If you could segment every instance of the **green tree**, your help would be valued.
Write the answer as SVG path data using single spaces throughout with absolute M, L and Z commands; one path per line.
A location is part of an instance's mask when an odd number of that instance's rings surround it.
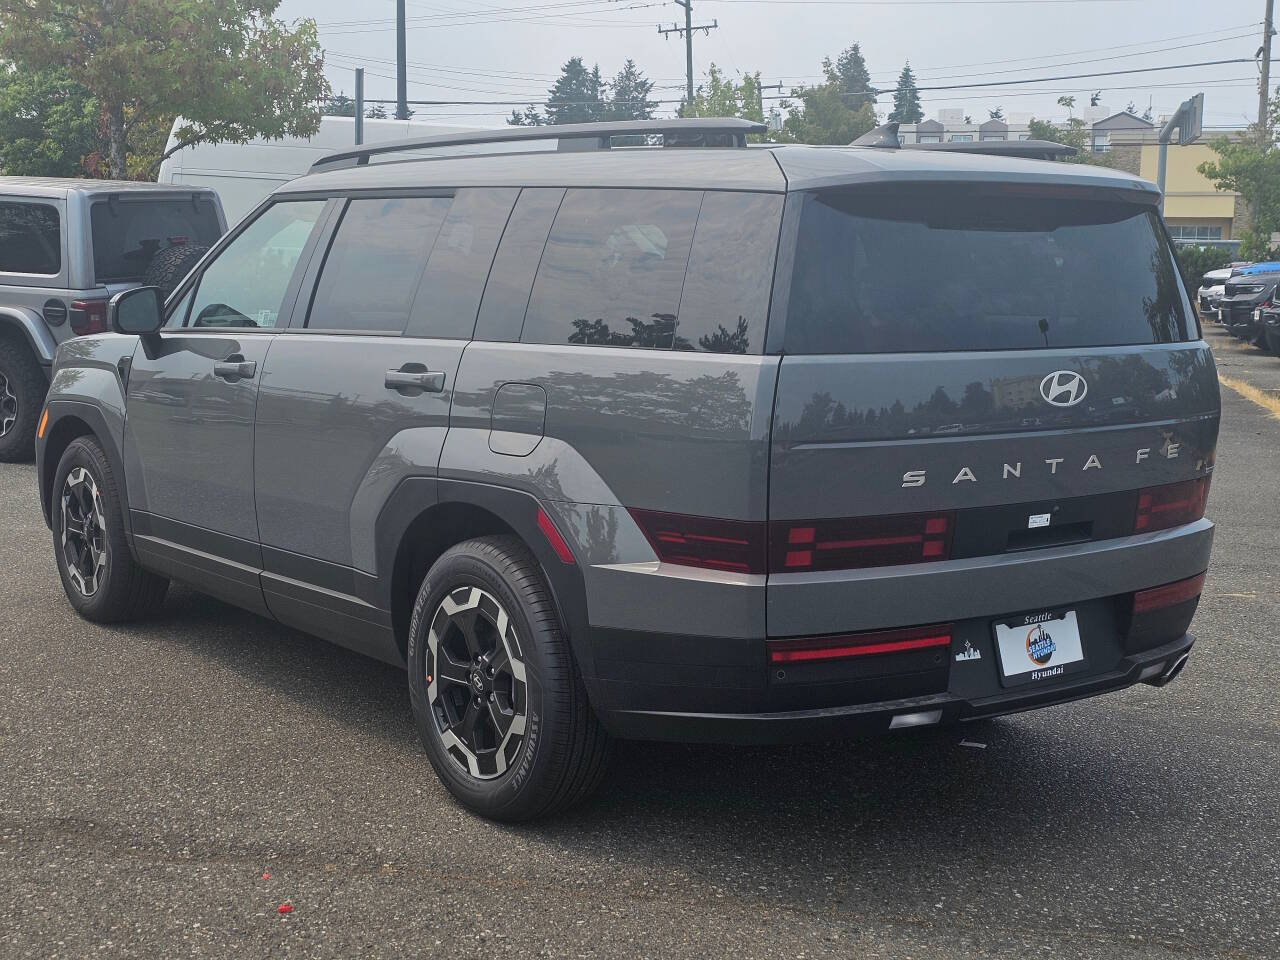
M 865 103 L 876 104 L 876 91 L 871 85 L 869 72 L 859 44 L 855 42 L 844 50 L 836 60 L 835 69 L 841 92 L 847 96 L 847 102 L 851 110 L 857 110 Z M 830 65 L 824 64 L 828 73 Z
M 628 58 L 619 72 L 608 86 L 608 95 L 603 110 L 603 118 L 611 120 L 629 120 L 652 119 L 657 104 L 649 99 L 654 83 L 647 79 L 632 59 Z
M 1260 138 L 1256 135 L 1237 140 L 1221 138 L 1210 144 L 1218 158 L 1198 165 L 1199 172 L 1212 181 L 1217 189 L 1234 191 L 1240 194 L 1252 214 L 1252 225 L 1241 233 L 1240 255 L 1243 259 L 1269 259 L 1270 235 L 1280 229 L 1280 151 L 1274 147 L 1275 126 Z
M 1032 139 L 1049 141 L 1075 147 L 1078 152 L 1073 156 L 1064 158 L 1063 162 L 1085 164 L 1106 167 L 1113 167 L 1117 164 L 1113 155 L 1108 153 L 1094 153 L 1092 149 L 1091 128 L 1080 118 L 1070 117 L 1064 126 L 1032 118 L 1029 125 L 1029 132 Z
M 134 132 L 154 124 L 165 125 L 177 116 L 184 117 L 172 148 L 148 160 L 153 169 L 167 155 L 199 142 L 244 142 L 255 137 L 309 136 L 319 130 L 319 102 L 329 93 L 314 21 L 305 19 L 290 27 L 272 17 L 281 0 L 0 0 L 0 55 L 26 73 L 61 68 L 72 81 L 84 87 L 97 101 L 105 126 L 107 172 L 114 177 L 127 176 Z
M 546 114 L 548 123 L 559 124 L 591 122 L 600 120 L 604 109 L 602 97 L 604 86 L 598 65 L 589 70 L 585 68 L 582 58 L 573 56 L 562 69 L 562 74 L 550 90 L 546 105 Z
M 722 72 L 713 61 L 709 67 L 706 83 L 696 86 L 694 99 L 691 104 L 682 104 L 680 114 L 684 117 L 739 117 L 743 108 L 741 88 Z
M 1004 114 L 1002 106 L 998 106 L 993 110 L 989 111 L 989 119 L 1003 121 L 1004 119 Z
M 101 147 L 98 131 L 99 110 L 97 104 L 85 88 L 73 82 L 65 71 L 56 69 L 31 73 L 11 67 L 0 67 L 0 174 L 69 177 L 85 174 L 85 160 L 93 161 Z
M 873 101 L 865 96 L 849 96 L 843 78 L 828 57 L 823 63 L 825 82 L 821 85 L 794 89 L 791 95 L 801 103 L 790 106 L 783 127 L 781 139 L 795 142 L 818 144 L 847 144 L 873 129 L 877 124 Z
M 919 123 L 924 117 L 914 75 L 908 62 L 901 72 L 894 95 L 894 106 L 888 117 L 889 122 L 908 123 Z
M 355 102 L 341 91 L 326 100 L 321 111 L 325 116 L 354 117 L 355 113 Z

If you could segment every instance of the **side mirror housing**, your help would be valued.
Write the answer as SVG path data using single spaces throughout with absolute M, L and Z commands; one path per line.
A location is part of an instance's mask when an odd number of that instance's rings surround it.
M 145 336 L 157 333 L 164 325 L 165 293 L 158 286 L 131 288 L 116 295 L 110 300 L 108 311 L 109 328 L 116 333 Z

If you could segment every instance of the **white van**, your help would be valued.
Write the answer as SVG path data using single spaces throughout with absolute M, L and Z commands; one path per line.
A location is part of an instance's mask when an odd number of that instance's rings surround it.
M 247 143 L 200 144 L 179 151 L 161 163 L 158 183 L 193 185 L 213 188 L 219 196 L 229 225 L 234 225 L 279 185 L 307 173 L 314 161 L 328 154 L 354 145 L 354 118 L 325 116 L 316 135 L 308 139 L 288 138 L 277 140 L 255 139 Z M 369 143 L 437 133 L 443 134 L 463 131 L 470 128 L 451 126 L 431 126 L 411 121 L 388 119 L 365 119 L 364 140 Z M 184 121 L 179 117 L 171 131 L 166 151 L 177 142 L 174 133 Z

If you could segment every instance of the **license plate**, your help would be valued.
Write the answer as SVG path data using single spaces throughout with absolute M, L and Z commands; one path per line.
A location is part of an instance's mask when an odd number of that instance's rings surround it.
M 1217 318 L 1219 323 L 1225 322 L 1224 312 L 1222 309 L 1218 309 L 1217 314 Z
M 1055 614 L 1047 612 L 1032 614 L 993 625 L 1001 662 L 1002 682 L 1007 685 L 1048 681 L 1087 668 L 1075 610 Z
M 1253 312 L 1253 318 L 1256 322 L 1261 319 L 1261 310 L 1256 308 Z

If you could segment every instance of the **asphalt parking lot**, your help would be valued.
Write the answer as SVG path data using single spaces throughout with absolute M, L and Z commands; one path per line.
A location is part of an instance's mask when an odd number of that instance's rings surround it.
M 1224 423 L 1209 511 L 1218 524 L 1214 562 L 1194 630 L 1200 639 L 1183 678 L 1161 691 L 1148 687 L 999 721 L 962 746 L 963 732 L 766 750 L 624 744 L 608 782 L 593 803 L 550 825 L 499 827 L 461 812 L 435 780 L 412 728 L 402 673 L 181 589 L 173 589 L 162 618 L 129 628 L 100 628 L 77 619 L 62 596 L 29 465 L 0 468 L 0 957 L 688 957 L 1280 957 L 1280 607 L 1276 567 L 1280 549 L 1280 419 L 1233 389 L 1223 389 Z M 1280 399 L 1280 361 L 1210 331 L 1222 374 Z

